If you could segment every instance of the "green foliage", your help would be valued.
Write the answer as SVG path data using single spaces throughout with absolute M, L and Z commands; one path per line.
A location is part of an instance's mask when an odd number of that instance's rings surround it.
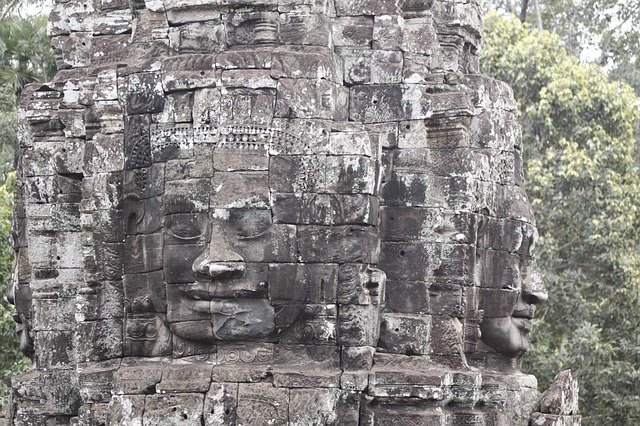
M 7 172 L 12 168 L 14 152 L 17 142 L 16 132 L 17 128 L 17 116 L 15 96 L 8 86 L 4 86 L 0 85 L 0 182 L 4 181 Z
M 19 351 L 15 330 L 15 325 L 12 318 L 14 309 L 4 301 L 0 305 L 0 346 L 2 350 L 0 354 L 0 408 L 10 392 L 10 379 L 15 373 L 24 370 L 30 363 Z M 0 187 L 0 294 L 4 295 L 7 289 L 11 285 L 13 256 L 13 252 L 10 241 L 12 208 L 12 188 L 15 175 L 11 172 L 8 179 Z
M 629 83 L 640 95 L 640 59 L 638 55 L 640 39 L 640 0 L 538 0 L 543 28 L 558 35 L 571 55 L 589 57 L 600 65 L 605 66 L 616 79 Z M 504 12 L 512 11 L 526 17 L 526 21 L 533 25 L 536 20 L 532 0 L 488 0 L 489 7 Z M 521 9 L 524 4 L 528 5 L 524 16 Z
M 586 424 L 640 424 L 640 265 L 640 206 L 637 201 L 640 185 L 640 171 L 634 156 L 634 127 L 640 123 L 638 100 L 630 86 L 610 80 L 598 66 L 585 66 L 566 52 L 558 36 L 531 28 L 514 18 L 508 19 L 491 13 L 485 20 L 485 49 L 482 60 L 483 72 L 512 84 L 522 117 L 528 192 L 535 210 L 539 228 L 538 259 L 550 293 L 550 300 L 541 309 L 532 352 L 525 365 L 541 379 L 541 384 L 546 388 L 555 373 L 564 368 L 571 368 L 581 383 L 581 406 Z
M 50 79 L 55 71 L 55 60 L 46 31 L 47 16 L 37 16 L 39 17 L 21 18 L 15 17 L 4 20 L 0 26 L 0 82 L 12 88 L 17 93 L 28 83 Z

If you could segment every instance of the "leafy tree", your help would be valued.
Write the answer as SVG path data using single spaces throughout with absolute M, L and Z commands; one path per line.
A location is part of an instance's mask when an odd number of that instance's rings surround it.
M 14 309 L 3 300 L 0 305 L 0 346 L 2 350 L 0 354 L 0 408 L 10 392 L 10 378 L 17 372 L 23 370 L 29 365 L 29 361 L 19 352 L 14 323 L 12 317 Z M 13 251 L 10 243 L 12 207 L 12 191 L 15 174 L 10 172 L 8 179 L 0 187 L 0 295 L 4 295 L 11 282 L 12 273 Z
M 46 33 L 47 16 L 39 16 L 27 18 L 12 17 L 3 21 L 0 27 L 0 82 L 12 88 L 16 94 L 28 83 L 40 81 L 46 81 L 52 77 L 55 71 L 55 59 L 51 50 L 49 38 Z
M 504 12 L 517 14 L 522 22 L 536 23 L 538 27 L 552 31 L 560 37 L 570 54 L 581 57 L 591 57 L 595 62 L 609 70 L 610 75 L 633 86 L 639 96 L 640 94 L 640 59 L 638 55 L 640 44 L 640 0 L 546 0 L 538 5 L 537 0 L 517 0 L 518 6 L 514 5 L 512 0 L 489 0 L 489 8 Z M 538 9 L 540 13 L 533 13 Z
M 581 382 L 581 405 L 586 424 L 640 424 L 640 265 L 640 206 L 636 198 L 640 188 L 640 171 L 634 157 L 634 128 L 640 121 L 637 97 L 630 86 L 610 80 L 598 66 L 582 64 L 568 53 L 557 35 L 531 28 L 514 17 L 507 19 L 491 13 L 485 20 L 485 48 L 482 59 L 483 72 L 512 84 L 521 113 L 529 196 L 536 212 L 540 236 L 537 254 L 550 294 L 549 302 L 541 309 L 532 352 L 525 365 L 540 378 L 542 387 L 548 386 L 556 371 L 570 367 Z
M 24 86 L 30 82 L 46 81 L 52 77 L 55 72 L 55 61 L 46 32 L 46 16 L 24 18 L 12 15 L 0 22 L 0 177 L 2 181 L 7 171 L 12 168 L 14 151 L 17 144 L 16 135 L 16 107 L 17 97 Z

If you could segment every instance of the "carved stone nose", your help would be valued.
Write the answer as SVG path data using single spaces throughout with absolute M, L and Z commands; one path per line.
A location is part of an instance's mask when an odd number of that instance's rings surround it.
M 528 266 L 523 277 L 522 288 L 522 297 L 525 302 L 529 304 L 538 304 L 548 300 L 548 293 L 541 276 L 540 271 L 535 260 L 532 260 Z
M 241 255 L 232 250 L 223 242 L 211 242 L 206 249 L 193 263 L 192 267 L 193 273 L 207 275 L 213 277 L 231 276 L 243 273 L 245 269 L 244 260 Z
M 200 262 L 195 261 L 192 268 L 195 273 L 206 275 L 216 278 L 226 276 L 234 276 L 243 273 L 245 269 L 244 263 L 240 262 L 211 262 L 206 259 Z

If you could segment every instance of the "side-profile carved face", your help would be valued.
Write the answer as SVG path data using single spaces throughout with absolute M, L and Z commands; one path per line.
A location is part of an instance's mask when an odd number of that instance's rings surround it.
M 514 218 L 500 220 L 489 218 L 485 220 L 486 229 L 482 230 L 486 250 L 481 250 L 482 273 L 481 284 L 486 288 L 481 288 L 480 307 L 484 312 L 483 319 L 480 325 L 482 343 L 494 351 L 511 358 L 518 358 L 530 349 L 529 334 L 532 328 L 537 305 L 547 299 L 548 294 L 542 280 L 534 255 L 537 232 L 536 227 L 525 217 L 532 217 L 527 215 L 518 219 Z M 523 207 L 530 208 L 528 201 L 523 197 Z

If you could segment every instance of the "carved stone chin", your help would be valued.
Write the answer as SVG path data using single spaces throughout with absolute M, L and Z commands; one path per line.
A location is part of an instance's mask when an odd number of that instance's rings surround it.
M 526 425 L 537 404 L 536 379 L 518 371 L 520 357 L 528 350 L 535 309 L 547 296 L 533 255 L 537 232 L 524 186 L 516 105 L 509 86 L 478 74 L 481 18 L 479 2 L 446 0 L 200 0 L 193 2 L 55 0 L 49 27 L 59 71 L 51 83 L 26 87 L 20 106 L 20 149 L 15 190 L 14 243 L 16 262 L 11 301 L 15 305 L 22 350 L 33 357 L 34 369 L 14 378 L 8 420 L 17 424 L 325 424 L 329 425 L 440 424 Z

